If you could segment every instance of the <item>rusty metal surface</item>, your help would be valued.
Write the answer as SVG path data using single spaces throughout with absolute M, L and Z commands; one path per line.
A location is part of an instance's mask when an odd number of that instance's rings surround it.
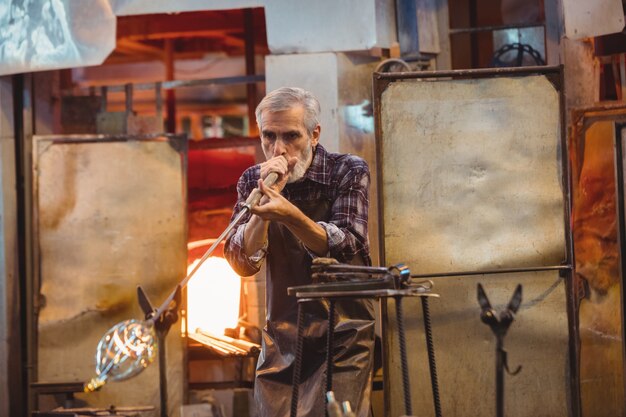
M 374 101 L 377 135 L 381 252 L 383 263 L 406 262 L 419 277 L 434 276 L 441 299 L 432 302 L 433 326 L 440 379 L 443 415 L 493 415 L 493 349 L 489 332 L 480 321 L 475 286 L 479 279 L 489 292 L 502 291 L 509 296 L 518 282 L 523 284 L 527 300 L 536 300 L 527 306 L 527 320 L 513 324 L 525 337 L 516 339 L 511 328 L 509 351 L 517 350 L 520 362 L 529 364 L 525 375 L 506 383 L 507 415 L 520 416 L 550 415 L 555 416 L 579 415 L 576 368 L 575 323 L 570 289 L 572 260 L 571 235 L 569 228 L 569 169 L 565 152 L 562 74 L 558 67 L 531 67 L 374 75 Z M 399 372 L 395 357 L 396 335 L 390 331 L 385 358 L 389 371 L 386 378 L 386 413 L 397 416 L 401 410 L 395 409 Z M 423 358 L 411 366 L 417 381 L 411 389 L 416 403 L 425 402 L 424 411 L 430 407 L 426 373 L 420 371 L 428 362 Z M 393 305 L 384 315 L 384 324 L 393 329 Z M 423 347 L 410 342 L 416 356 L 425 355 Z M 460 276 L 462 270 L 475 274 L 485 270 L 491 274 Z M 546 383 L 542 388 L 532 386 L 538 378 Z M 417 339 L 417 326 L 408 335 Z M 409 318 L 419 323 L 418 312 Z M 485 363 L 474 360 L 484 355 Z M 519 362 L 509 359 L 513 368 Z
M 580 330 L 580 365 L 582 414 L 603 417 L 624 414 L 624 357 L 623 294 L 624 246 L 623 239 L 619 239 L 619 232 L 623 233 L 623 195 L 623 167 L 623 134 L 619 127 L 626 123 L 626 108 L 623 104 L 603 103 L 590 108 L 580 109 L 573 113 L 572 145 L 570 149 L 573 167 L 574 225 L 574 242 L 576 265 L 576 284 L 579 309 L 577 313 Z M 616 148 L 622 150 L 622 155 L 614 153 Z
M 38 307 L 37 362 L 38 380 L 43 381 L 84 381 L 93 376 L 95 348 L 100 338 L 112 324 L 129 318 L 142 316 L 136 301 L 136 287 L 139 283 L 154 300 L 164 299 L 170 289 L 186 274 L 186 227 L 185 154 L 180 144 L 185 138 L 157 136 L 142 137 L 87 135 L 83 136 L 35 136 L 33 140 L 35 219 L 38 267 L 36 273 L 40 294 Z M 79 396 L 90 406 L 100 406 L 138 404 L 158 404 L 158 366 L 154 365 L 132 380 L 109 384 L 97 393 Z M 179 326 L 174 326 L 167 340 L 170 415 L 177 415 L 182 395 L 181 343 L 178 337 Z

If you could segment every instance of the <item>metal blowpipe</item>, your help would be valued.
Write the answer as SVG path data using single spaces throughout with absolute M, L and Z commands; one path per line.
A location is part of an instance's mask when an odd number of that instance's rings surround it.
M 189 280 L 223 240 L 227 237 L 230 232 L 252 208 L 258 204 L 263 195 L 259 188 L 255 188 L 251 193 L 243 205 L 242 209 L 236 217 L 222 233 L 205 253 L 200 260 L 188 275 L 179 284 L 181 288 L 185 287 Z M 264 180 L 263 182 L 266 187 L 270 187 L 274 185 L 278 178 L 278 173 L 272 171 Z M 164 303 L 159 310 L 161 314 L 171 301 L 172 300 L 168 298 L 169 302 Z
M 96 363 L 96 376 L 85 384 L 84 391 L 89 392 L 96 391 L 105 384 L 107 380 L 118 381 L 125 380 L 139 373 L 153 361 L 157 352 L 157 340 L 162 339 L 177 318 L 176 313 L 181 290 L 200 267 L 211 255 L 219 244 L 226 238 L 231 231 L 252 208 L 258 204 L 263 195 L 259 188 L 255 188 L 248 197 L 239 213 L 205 253 L 197 264 L 177 286 L 158 309 L 153 309 L 141 287 L 138 288 L 139 303 L 146 314 L 146 319 L 142 321 L 133 319 L 120 322 L 107 331 L 98 344 L 95 357 Z M 274 185 L 278 178 L 278 173 L 272 172 L 262 181 L 267 188 Z

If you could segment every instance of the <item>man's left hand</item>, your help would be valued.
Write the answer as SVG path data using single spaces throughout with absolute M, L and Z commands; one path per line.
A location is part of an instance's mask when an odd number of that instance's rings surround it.
M 258 187 L 264 195 L 259 204 L 251 209 L 251 212 L 264 220 L 283 222 L 293 215 L 295 206 L 291 203 L 278 192 L 271 187 L 266 187 L 262 180 L 258 180 Z
M 251 209 L 252 213 L 269 224 L 270 221 L 274 221 L 284 224 L 311 252 L 321 256 L 328 256 L 329 247 L 327 234 L 325 229 L 307 216 L 278 192 L 270 187 L 266 187 L 260 179 L 257 185 L 263 194 L 264 194 L 259 204 Z

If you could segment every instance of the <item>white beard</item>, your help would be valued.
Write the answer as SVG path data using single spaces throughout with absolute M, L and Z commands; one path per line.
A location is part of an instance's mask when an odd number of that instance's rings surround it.
M 312 147 L 309 140 L 309 144 L 299 157 L 297 162 L 288 178 L 287 183 L 293 183 L 301 180 L 304 176 L 312 160 Z

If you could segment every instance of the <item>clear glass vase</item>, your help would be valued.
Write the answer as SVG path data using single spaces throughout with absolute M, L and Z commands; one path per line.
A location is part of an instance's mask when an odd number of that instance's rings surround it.
M 105 384 L 107 380 L 118 381 L 127 379 L 139 373 L 153 361 L 157 352 L 157 341 L 154 326 L 151 321 L 141 321 L 132 319 L 121 322 L 112 327 L 101 339 L 97 347 L 95 358 L 97 376 L 85 385 L 85 391 L 89 392 L 97 390 Z

